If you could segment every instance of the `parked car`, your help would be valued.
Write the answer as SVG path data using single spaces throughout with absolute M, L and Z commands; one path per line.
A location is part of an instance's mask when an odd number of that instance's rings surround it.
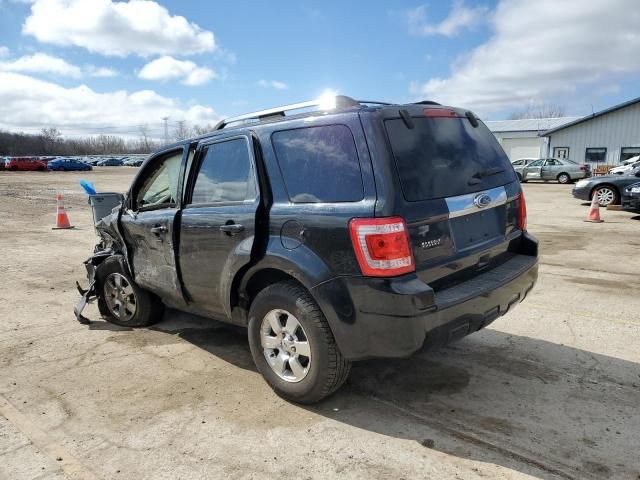
M 5 170 L 5 163 L 9 157 L 0 157 L 0 171 L 3 170 Z
M 640 173 L 640 167 L 636 167 L 631 171 L 621 175 L 611 175 L 594 177 L 577 182 L 574 187 L 572 192 L 574 197 L 586 201 L 590 201 L 594 195 L 598 196 L 600 206 L 607 206 L 611 204 L 617 204 L 620 202 L 623 190 L 628 186 L 639 181 Z
M 640 166 L 640 156 L 636 156 L 628 159 L 622 162 L 622 165 L 609 170 L 608 174 L 623 174 L 628 172 L 639 166 Z
M 624 210 L 636 212 L 640 212 L 640 182 L 629 185 L 623 191 L 622 201 L 621 202 Z
M 399 357 L 413 354 L 426 343 L 431 348 L 455 340 L 485 327 L 524 299 L 537 281 L 537 241 L 527 233 L 525 199 L 509 160 L 489 129 L 470 111 L 430 103 L 399 105 L 362 103 L 340 95 L 331 109 L 323 102 L 306 102 L 224 120 L 208 136 L 182 141 L 153 154 L 138 173 L 121 208 L 97 224 L 102 240 L 86 264 L 91 287 L 75 310 L 80 322 L 83 303 L 95 295 L 104 318 L 121 325 L 142 327 L 160 320 L 163 305 L 247 327 L 250 349 L 259 372 L 280 396 L 301 403 L 313 403 L 336 391 L 347 378 L 352 361 L 374 357 Z M 321 111 L 292 112 L 317 106 Z
M 47 162 L 34 157 L 10 157 L 5 163 L 5 169 L 15 171 L 47 171 Z
M 142 165 L 144 161 L 144 159 L 140 158 L 134 158 L 124 161 L 124 165 L 138 167 Z
M 586 178 L 591 176 L 591 167 L 587 164 L 579 164 L 567 159 L 560 159 L 548 158 L 546 159 L 538 159 L 525 165 L 514 166 L 517 176 L 521 182 L 526 182 L 530 180 L 558 181 L 559 183 L 566 184 L 579 179 Z
M 536 158 L 521 158 L 511 162 L 511 163 L 514 168 L 519 167 L 523 167 L 538 159 Z
M 85 171 L 92 170 L 92 166 L 86 163 L 79 160 L 68 158 L 57 158 L 57 159 L 49 161 L 48 166 L 49 170 L 68 171 Z
M 97 166 L 122 166 L 124 162 L 120 159 L 114 158 L 111 158 L 107 159 L 101 160 L 97 162 Z
M 103 160 L 102 158 L 91 158 L 87 160 L 87 163 L 92 166 L 97 166 L 99 162 Z

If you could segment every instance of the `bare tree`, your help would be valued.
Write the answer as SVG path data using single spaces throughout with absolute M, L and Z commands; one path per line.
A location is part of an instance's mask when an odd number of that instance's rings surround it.
M 142 124 L 144 125 L 140 125 L 139 129 L 141 137 L 140 141 L 140 145 L 142 149 L 143 149 L 147 152 L 152 150 L 152 143 L 153 143 L 149 137 L 149 128 L 147 124 Z
M 514 120 L 523 119 L 534 119 L 553 118 L 557 118 L 565 116 L 565 107 L 557 104 L 530 104 L 524 109 L 511 114 L 510 119 Z
M 190 131 L 186 125 L 186 121 L 185 120 L 181 120 L 177 122 L 177 125 L 174 131 L 174 137 L 176 141 L 179 141 L 190 137 L 191 135 Z
M 57 149 L 58 144 L 62 141 L 62 134 L 57 128 L 53 127 L 45 128 L 41 129 L 42 148 L 45 155 L 54 153 Z

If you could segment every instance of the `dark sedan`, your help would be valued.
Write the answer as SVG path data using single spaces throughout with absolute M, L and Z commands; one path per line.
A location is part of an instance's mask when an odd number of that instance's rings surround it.
M 635 183 L 626 187 L 623 192 L 622 201 L 622 205 L 624 210 L 635 212 L 640 212 L 640 183 Z
M 124 162 L 120 159 L 114 158 L 110 158 L 108 159 L 102 160 L 98 162 L 97 161 L 97 166 L 122 166 Z
M 58 158 L 49 162 L 48 163 L 48 170 L 71 171 L 81 171 L 92 170 L 92 166 L 88 164 L 78 160 L 69 158 Z
M 597 195 L 600 205 L 604 207 L 614 204 L 619 204 L 625 188 L 634 183 L 638 183 L 640 175 L 640 167 L 638 167 L 623 175 L 613 175 L 593 177 L 581 180 L 576 183 L 573 189 L 573 196 L 581 200 L 590 201 L 594 195 Z

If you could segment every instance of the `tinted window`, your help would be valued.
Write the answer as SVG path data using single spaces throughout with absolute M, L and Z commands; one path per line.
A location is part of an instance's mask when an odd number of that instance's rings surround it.
M 363 196 L 363 187 L 360 166 L 353 137 L 349 128 L 343 125 L 332 125 L 275 132 L 272 136 L 272 141 L 290 200 L 297 203 L 320 202 L 348 202 L 361 200 Z
M 155 163 L 155 167 L 144 181 L 137 196 L 137 207 L 146 207 L 176 203 L 178 188 L 178 178 L 182 155 L 182 149 L 179 152 L 175 152 Z
M 235 139 L 209 145 L 205 147 L 203 159 L 196 178 L 192 196 L 192 203 L 204 203 L 238 201 L 255 198 L 255 184 L 252 177 L 250 158 L 247 141 L 243 139 Z
M 513 169 L 500 145 L 484 124 L 480 123 L 475 129 L 467 118 L 414 118 L 414 129 L 408 129 L 402 119 L 387 120 L 385 124 L 398 170 L 405 198 L 410 201 L 414 201 L 454 196 L 496 187 L 515 180 Z

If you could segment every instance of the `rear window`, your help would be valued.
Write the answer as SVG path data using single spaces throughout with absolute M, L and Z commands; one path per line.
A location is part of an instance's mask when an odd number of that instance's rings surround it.
M 344 202 L 360 201 L 363 197 L 363 185 L 359 161 L 354 140 L 349 128 L 343 124 L 326 126 L 312 127 L 275 132 L 272 136 L 272 142 L 290 200 L 295 203 Z
M 419 201 L 460 195 L 497 187 L 515 180 L 513 169 L 506 155 L 495 138 L 482 122 L 475 129 L 467 118 L 413 118 L 415 127 L 409 130 L 401 118 L 384 121 L 397 167 L 404 196 L 409 201 Z

